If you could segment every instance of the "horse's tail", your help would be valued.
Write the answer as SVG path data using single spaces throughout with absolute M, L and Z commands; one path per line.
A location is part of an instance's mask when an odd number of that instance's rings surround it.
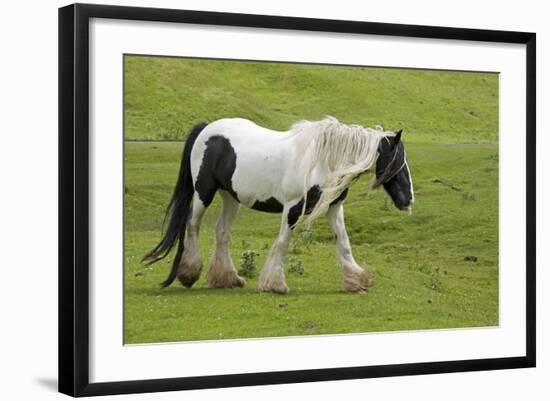
M 168 225 L 160 242 L 148 253 L 144 257 L 142 261 L 152 264 L 166 257 L 177 242 L 177 251 L 169 275 L 162 284 L 163 289 L 168 286 L 176 279 L 177 271 L 184 249 L 184 242 L 186 225 L 191 207 L 194 191 L 194 187 L 191 172 L 190 164 L 191 152 L 196 139 L 201 132 L 207 125 L 206 123 L 200 123 L 194 126 L 187 138 L 184 147 L 180 167 L 178 179 L 171 199 L 167 208 L 164 221 L 168 221 Z

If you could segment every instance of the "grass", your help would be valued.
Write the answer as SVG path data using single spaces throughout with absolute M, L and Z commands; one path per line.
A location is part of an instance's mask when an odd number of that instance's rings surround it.
M 346 203 L 346 220 L 356 260 L 376 272 L 375 284 L 367 294 L 350 294 L 342 291 L 342 281 L 334 251 L 334 239 L 325 220 L 317 221 L 311 234 L 299 230 L 292 241 L 290 256 L 303 262 L 303 274 L 287 274 L 287 282 L 291 289 L 289 296 L 256 293 L 257 276 L 247 280 L 246 288 L 229 290 L 208 290 L 203 276 L 190 291 L 176 284 L 162 291 L 158 285 L 167 275 L 170 259 L 149 267 L 140 264 L 140 257 L 159 240 L 164 208 L 170 195 L 178 166 L 181 148 L 178 144 L 126 144 L 126 201 L 125 342 L 134 343 L 229 338 L 461 327 L 490 326 L 498 324 L 498 199 L 496 146 L 452 148 L 435 144 L 407 144 L 415 181 L 417 202 L 413 213 L 410 217 L 394 209 L 383 192 L 368 190 L 369 179 L 365 177 L 353 187 Z M 251 249 L 258 253 L 257 263 L 261 268 L 270 245 L 278 233 L 279 217 L 242 208 L 233 230 L 232 257 L 238 267 L 242 254 Z M 206 268 L 213 246 L 215 220 L 219 212 L 219 200 L 216 200 L 205 216 L 200 239 L 201 252 Z M 454 190 L 438 182 L 442 177 L 462 190 Z M 463 260 L 468 256 L 477 256 L 477 262 Z M 467 197 L 466 193 L 475 194 L 475 198 Z
M 290 293 L 285 296 L 256 292 L 257 273 L 249 266 L 251 273 L 244 288 L 228 290 L 207 289 L 204 274 L 191 290 L 176 283 L 162 291 L 159 286 L 168 273 L 171 258 L 146 268 L 139 260 L 160 239 L 163 216 L 176 179 L 182 148 L 181 142 L 125 142 L 125 343 L 139 343 L 425 329 L 490 326 L 498 325 L 498 183 L 497 110 L 498 78 L 492 74 L 452 73 L 387 69 L 305 66 L 257 63 L 227 63 L 143 57 L 126 57 L 126 140 L 181 139 L 193 122 L 231 115 L 246 116 L 271 127 L 283 129 L 299 118 L 317 118 L 329 113 L 344 121 L 368 125 L 402 126 L 415 186 L 416 203 L 411 217 L 395 209 L 383 191 L 369 190 L 370 176 L 363 177 L 351 190 L 345 205 L 346 222 L 356 261 L 375 272 L 374 286 L 365 294 L 344 293 L 332 232 L 323 218 L 316 222 L 312 231 L 296 230 L 286 265 Z M 254 262 L 259 270 L 279 229 L 280 216 L 242 208 L 234 226 L 231 254 L 238 269 L 247 252 L 255 252 Z M 206 271 L 214 243 L 214 228 L 221 204 L 217 198 L 204 216 L 200 239 L 201 253 Z

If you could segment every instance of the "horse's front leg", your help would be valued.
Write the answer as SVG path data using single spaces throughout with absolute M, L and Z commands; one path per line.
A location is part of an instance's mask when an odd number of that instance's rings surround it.
M 278 238 L 272 246 L 264 266 L 261 272 L 258 285 L 258 289 L 261 291 L 278 293 L 283 294 L 287 293 L 289 289 L 285 282 L 284 267 L 284 261 L 287 254 L 292 232 L 288 222 L 288 215 L 289 207 L 285 206 L 282 214 L 282 218 L 280 230 Z
M 336 237 L 337 247 L 337 253 L 344 280 L 344 289 L 351 292 L 366 291 L 368 287 L 372 284 L 373 276 L 372 274 L 359 266 L 353 258 L 351 247 L 348 235 L 345 228 L 343 206 L 341 202 L 329 207 L 327 214 L 328 221 Z

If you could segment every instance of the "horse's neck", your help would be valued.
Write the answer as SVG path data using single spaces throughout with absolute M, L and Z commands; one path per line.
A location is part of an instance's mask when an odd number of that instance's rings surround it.
M 281 141 L 282 145 L 279 151 L 285 152 L 292 156 L 293 163 L 292 164 L 296 174 L 304 174 L 306 169 L 311 166 L 313 155 L 313 145 L 305 136 L 297 135 L 291 131 L 284 132 L 285 139 Z M 315 166 L 320 168 L 322 166 Z
M 314 164 L 313 168 L 324 170 L 337 170 L 344 166 L 361 166 L 366 169 L 370 169 L 376 160 L 378 145 L 382 136 L 377 133 L 366 129 L 359 134 L 361 135 L 358 139 L 357 132 L 353 133 L 347 126 L 343 125 L 344 130 L 338 133 L 333 129 L 327 133 L 320 132 L 312 134 L 311 132 L 301 135 L 296 135 L 294 147 L 297 149 L 297 157 L 310 165 Z M 318 141 L 323 144 L 319 147 Z

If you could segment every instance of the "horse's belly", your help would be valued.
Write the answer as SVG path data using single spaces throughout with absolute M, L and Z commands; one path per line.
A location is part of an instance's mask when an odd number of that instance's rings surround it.
M 237 165 L 232 180 L 232 185 L 241 203 L 254 209 L 269 212 L 281 212 L 284 204 L 291 198 L 299 195 L 299 189 L 293 190 L 293 185 L 289 185 L 288 174 L 288 162 L 283 158 L 273 155 L 262 155 L 257 153 L 246 157 L 237 158 Z

